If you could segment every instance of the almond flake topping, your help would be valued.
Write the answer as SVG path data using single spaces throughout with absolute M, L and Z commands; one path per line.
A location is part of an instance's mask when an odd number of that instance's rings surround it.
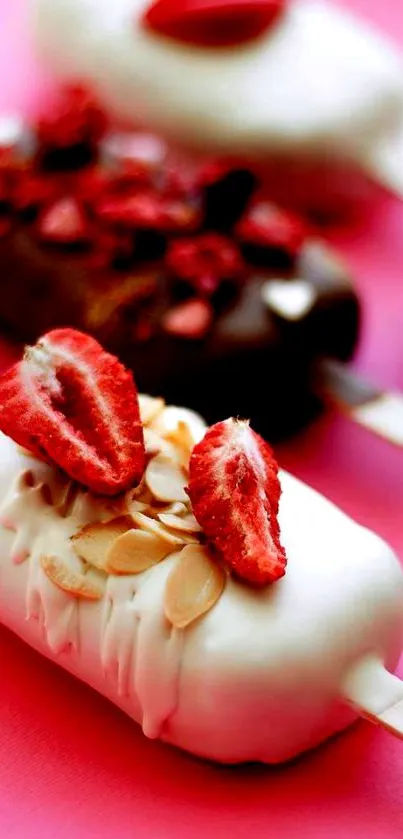
M 184 628 L 211 609 L 219 599 L 224 589 L 226 578 L 225 572 L 212 558 L 206 549 L 198 545 L 188 545 L 180 554 L 177 562 L 168 577 L 165 590 L 164 608 L 166 617 L 175 628 Z
M 145 476 L 146 483 L 150 491 L 155 498 L 160 501 L 172 502 L 177 501 L 188 502 L 188 497 L 185 491 L 186 480 L 182 469 L 174 463 L 166 455 L 160 454 L 151 459 L 146 469 Z
M 164 559 L 175 547 L 152 533 L 143 530 L 131 529 L 117 538 L 109 550 L 106 559 L 105 569 L 108 573 L 123 574 L 134 574 L 141 573 Z
M 140 483 L 126 492 L 114 497 L 95 496 L 60 473 L 46 483 L 29 468 L 20 478 L 21 491 L 36 491 L 47 506 L 52 506 L 58 515 L 71 518 L 77 525 L 77 531 L 70 539 L 75 554 L 86 564 L 88 573 L 73 570 L 60 555 L 42 555 L 40 562 L 45 575 L 60 589 L 78 598 L 100 600 L 104 595 L 103 574 L 127 575 L 143 573 L 177 551 L 178 558 L 167 579 L 164 605 L 166 617 L 176 628 L 184 628 L 211 609 L 220 597 L 226 583 L 226 573 L 200 541 L 201 528 L 193 514 L 186 488 L 189 460 L 196 441 L 202 434 L 197 416 L 189 412 L 189 418 L 181 419 L 182 412 L 175 408 L 166 408 L 163 400 L 140 395 L 140 408 L 144 429 L 144 438 L 148 463 Z
M 141 422 L 145 426 L 146 426 L 155 421 L 165 408 L 165 403 L 163 399 L 159 398 L 154 398 L 144 394 L 139 394 L 138 398 L 139 402 Z
M 56 556 L 42 555 L 40 559 L 41 566 L 45 574 L 51 582 L 55 584 L 58 588 L 79 598 L 87 600 L 100 600 L 103 596 L 104 592 L 102 586 L 97 584 L 84 575 L 71 570 L 67 564 L 61 558 Z
M 158 517 L 161 522 L 168 527 L 174 530 L 183 531 L 187 533 L 194 533 L 201 532 L 201 528 L 193 515 L 194 514 L 183 515 L 183 516 L 167 513 L 159 513 Z
M 133 525 L 130 517 L 123 517 L 106 523 L 97 522 L 87 525 L 82 528 L 74 535 L 71 538 L 73 548 L 76 554 L 91 565 L 101 570 L 105 570 L 106 559 L 108 552 L 118 538 L 123 534 Z
M 134 513 L 132 516 L 134 522 L 138 527 L 140 529 L 148 532 L 167 542 L 172 545 L 183 545 L 184 541 L 179 534 L 175 534 L 168 531 L 168 530 L 161 522 L 142 513 Z

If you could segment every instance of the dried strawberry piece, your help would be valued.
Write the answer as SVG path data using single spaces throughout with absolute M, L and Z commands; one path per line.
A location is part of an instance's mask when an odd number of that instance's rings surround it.
M 250 208 L 236 226 L 235 232 L 242 243 L 267 249 L 280 250 L 284 251 L 292 257 L 296 256 L 305 240 L 308 232 L 306 223 L 298 216 L 266 201 L 259 201 Z
M 286 6 L 286 0 L 155 0 L 142 17 L 144 26 L 158 33 L 182 42 L 204 47 L 221 47 L 238 45 L 256 38 L 273 25 Z
M 92 269 L 97 270 L 112 266 L 119 268 L 123 266 L 129 266 L 134 259 L 135 245 L 133 234 L 128 231 L 122 230 L 97 230 L 93 242 L 93 247 L 87 258 L 87 263 Z
M 105 133 L 107 126 L 107 119 L 104 111 L 89 92 L 82 86 L 75 85 L 67 87 L 62 91 L 59 101 L 55 104 L 51 114 L 39 119 L 37 126 L 37 134 L 39 142 L 46 147 L 56 149 L 63 149 L 83 143 L 87 143 L 92 146 L 96 144 Z
M 161 228 L 166 232 L 194 232 L 200 227 L 202 220 L 202 213 L 200 207 L 187 201 L 183 200 L 165 199 L 162 203 L 162 211 Z
M 142 176 L 147 175 L 148 179 L 161 171 L 167 155 L 167 147 L 162 139 L 154 135 L 129 131 L 130 132 L 119 131 L 108 134 L 103 141 L 101 151 L 102 157 L 110 168 L 116 168 L 120 171 L 130 170 L 130 166 L 137 167 Z
M 12 192 L 12 200 L 14 208 L 19 212 L 25 214 L 29 211 L 36 210 L 53 201 L 57 195 L 57 187 L 55 183 L 49 179 L 33 172 L 23 172 L 19 177 Z
M 136 160 L 123 160 L 120 164 L 118 172 L 115 173 L 114 186 L 115 191 L 142 190 L 152 188 L 154 181 L 154 171 L 145 162 Z
M 11 232 L 13 227 L 13 223 L 11 218 L 6 215 L 0 215 L 0 240 L 8 236 Z
M 155 330 L 153 324 L 147 319 L 143 318 L 138 321 L 133 327 L 132 332 L 133 340 L 137 343 L 143 344 L 149 341 L 153 336 Z
M 81 206 L 72 198 L 64 198 L 48 207 L 41 215 L 38 221 L 38 231 L 41 238 L 44 242 L 63 245 L 81 243 L 87 240 L 89 235 L 89 229 L 85 214 Z
M 160 197 L 155 193 L 151 191 L 145 191 L 119 197 L 108 197 L 100 201 L 96 209 L 98 217 L 105 222 L 111 224 L 133 229 L 140 228 L 161 229 L 163 216 Z
M 8 202 L 9 198 L 9 191 L 8 180 L 4 174 L 0 171 L 0 203 L 4 203 Z
M 213 233 L 207 233 L 194 238 L 181 239 L 171 242 L 167 251 L 165 263 L 168 270 L 173 276 L 190 284 L 201 293 L 210 293 L 218 288 L 222 280 L 236 280 L 241 276 L 244 270 L 244 264 L 238 248 L 229 238 Z
M 162 326 L 165 332 L 171 335 L 178 337 L 198 340 L 205 337 L 212 324 L 213 318 L 213 310 L 209 303 L 203 299 L 191 299 L 168 310 L 162 318 Z
M 74 193 L 77 199 L 90 206 L 95 206 L 113 184 L 114 180 L 109 172 L 98 166 L 94 166 L 77 173 L 75 177 L 75 186 Z
M 201 442 L 196 445 L 191 456 L 188 491 L 194 514 L 207 537 L 234 573 L 243 580 L 261 586 L 272 582 L 284 575 L 286 563 L 285 553 L 280 541 L 280 534 L 277 516 L 281 489 L 278 477 L 278 467 L 270 447 L 260 436 L 251 429 L 248 421 L 232 419 L 218 423 L 210 428 Z
M 72 478 L 100 494 L 114 495 L 138 483 L 142 476 L 145 463 L 144 443 L 136 388 L 131 373 L 123 367 L 115 357 L 105 352 L 93 338 L 72 329 L 57 329 L 43 336 L 34 347 L 27 347 L 23 359 L 0 377 L 0 428 L 4 433 L 42 459 L 61 468 Z

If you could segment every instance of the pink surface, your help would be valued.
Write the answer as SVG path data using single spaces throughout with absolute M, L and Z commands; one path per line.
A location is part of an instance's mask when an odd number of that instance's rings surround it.
M 0 836 L 9 839 L 83 838 L 194 839 L 201 837 L 229 837 L 266 836 L 307 839 L 349 839 L 355 837 L 396 839 L 403 835 L 403 744 L 365 722 L 289 766 L 274 769 L 262 768 L 222 769 L 198 762 L 171 749 L 146 741 L 139 730 L 112 706 L 32 652 L 4 630 L 0 631 L 1 686 L 0 691 Z M 329 496 L 357 519 L 379 531 L 403 557 L 403 455 L 340 418 L 327 416 L 280 452 L 282 463 Z M 354 268 L 365 303 L 365 324 L 357 368 L 389 386 L 403 388 L 403 235 L 403 205 L 383 206 L 365 229 L 332 234 Z M 47 89 L 26 49 L 20 20 L 25 0 L 0 0 L 0 108 L 33 108 L 40 92 Z M 344 0 L 344 5 L 363 13 L 403 45 L 402 0 Z

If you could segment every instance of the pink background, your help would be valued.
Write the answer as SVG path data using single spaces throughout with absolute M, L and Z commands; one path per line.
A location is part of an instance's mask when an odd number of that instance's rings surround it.
M 108 703 L 29 650 L 5 630 L 0 630 L 1 687 L 0 692 L 0 835 L 9 839 L 91 838 L 182 839 L 263 836 L 308 839 L 346 839 L 356 837 L 392 839 L 403 836 L 403 744 L 364 722 L 314 752 L 285 767 L 225 769 L 203 764 L 166 747 L 145 740 L 139 729 Z M 339 417 L 329 415 L 279 452 L 282 463 L 326 494 L 360 521 L 374 528 L 392 544 L 403 560 L 403 452 L 396 451 Z M 350 260 L 365 302 L 365 323 L 356 365 L 360 371 L 390 387 L 403 387 L 403 206 L 393 202 L 379 207 L 377 215 L 362 228 L 348 231 L 332 231 L 331 236 Z M 24 43 L 23 20 L 24 0 L 0 0 L 0 109 L 32 109 L 43 84 Z M 403 46 L 403 18 L 400 0 L 344 0 L 344 4 L 371 19 Z M 5 347 L 0 359 L 7 359 Z

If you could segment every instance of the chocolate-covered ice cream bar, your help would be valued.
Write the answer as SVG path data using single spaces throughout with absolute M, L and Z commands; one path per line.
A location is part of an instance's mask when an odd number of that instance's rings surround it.
M 107 131 L 104 115 L 82 90 L 71 90 L 49 119 L 41 121 L 34 131 L 3 121 L 3 149 L 0 159 L 0 275 L 1 279 L 0 318 L 18 337 L 28 342 L 54 326 L 71 325 L 91 332 L 134 369 L 140 389 L 178 403 L 183 398 L 211 422 L 224 414 L 251 415 L 255 426 L 273 437 L 291 432 L 307 419 L 318 404 L 311 387 L 311 364 L 323 357 L 345 360 L 351 356 L 359 330 L 359 303 L 345 266 L 325 244 L 317 239 L 302 219 L 268 202 L 250 170 L 219 161 L 192 172 L 172 159 L 161 141 L 139 134 Z

